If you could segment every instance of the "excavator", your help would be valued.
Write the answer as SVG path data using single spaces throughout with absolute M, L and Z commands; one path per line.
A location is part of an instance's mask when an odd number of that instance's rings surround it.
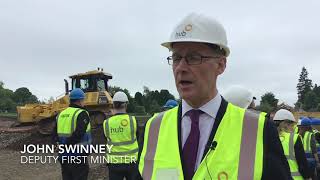
M 71 80 L 71 87 L 69 90 L 69 83 L 65 78 L 65 93 L 59 97 L 55 100 L 47 104 L 27 104 L 24 106 L 17 106 L 17 117 L 19 126 L 29 124 L 38 124 L 38 132 L 44 135 L 48 135 L 51 134 L 58 114 L 69 106 L 69 95 L 70 91 L 76 88 L 81 88 L 85 92 L 85 96 L 84 103 L 85 107 L 89 112 L 91 124 L 92 128 L 95 128 L 102 124 L 107 117 L 111 115 L 112 103 L 112 99 L 108 91 L 108 81 L 112 79 L 112 75 L 108 73 L 104 72 L 102 68 L 98 68 L 97 70 L 90 71 L 69 76 Z

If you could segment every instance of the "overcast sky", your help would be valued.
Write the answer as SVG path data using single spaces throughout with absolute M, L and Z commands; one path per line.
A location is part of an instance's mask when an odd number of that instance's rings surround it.
M 6 87 L 14 90 L 20 87 L 27 87 L 40 99 L 60 96 L 64 91 L 64 84 L 63 79 L 67 79 L 69 75 L 102 67 L 105 71 L 114 75 L 109 84 L 129 89 L 132 95 L 137 91 L 142 91 L 142 87 L 146 86 L 153 90 L 167 89 L 178 96 L 174 83 L 171 67 L 167 65 L 166 58 L 171 53 L 159 44 L 167 40 L 174 26 L 185 16 L 191 12 L 200 13 L 217 18 L 225 27 L 231 51 L 225 73 L 219 78 L 218 88 L 221 93 L 234 84 L 246 86 L 254 92 L 255 96 L 259 97 L 267 91 L 273 92 L 278 99 L 292 105 L 297 101 L 296 84 L 303 65 L 307 67 L 310 78 L 316 83 L 320 83 L 320 23 L 320 0 L 296 1 L 273 0 L 263 1 L 223 1 L 203 0 L 199 1 L 147 0 L 116 0 L 110 1 L 104 0 L 0 0 L 0 80 L 4 81 Z

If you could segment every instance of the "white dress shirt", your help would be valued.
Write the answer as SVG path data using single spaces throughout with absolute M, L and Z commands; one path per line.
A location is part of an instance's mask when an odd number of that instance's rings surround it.
M 199 108 L 198 109 L 203 111 L 204 113 L 201 114 L 199 118 L 199 123 L 200 137 L 197 156 L 196 163 L 196 169 L 197 169 L 201 162 L 202 157 L 208 140 L 210 136 L 213 125 L 218 111 L 221 103 L 222 99 L 219 93 L 217 93 L 217 95 L 207 103 Z M 190 117 L 186 115 L 187 112 L 193 109 L 186 101 L 182 100 L 182 119 L 181 123 L 182 141 L 182 147 L 184 147 L 184 145 L 190 133 L 191 129 L 191 121 Z

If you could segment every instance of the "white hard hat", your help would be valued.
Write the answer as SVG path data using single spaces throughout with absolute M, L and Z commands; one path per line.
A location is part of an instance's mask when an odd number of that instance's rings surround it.
M 126 94 L 124 92 L 120 91 L 119 91 L 115 93 L 113 97 L 113 102 L 128 102 L 128 98 Z
M 242 108 L 243 108 L 247 109 L 248 107 L 251 103 L 253 99 L 253 94 L 248 89 L 241 86 L 233 86 L 229 88 L 223 96 L 227 101 L 233 104 Z
M 226 33 L 224 27 L 216 20 L 196 13 L 192 13 L 186 17 L 176 26 L 174 30 L 171 34 L 169 41 L 162 43 L 161 45 L 171 50 L 171 44 L 175 42 L 197 42 L 213 44 L 218 46 L 224 50 L 227 56 L 231 53 L 228 46 Z
M 295 119 L 293 114 L 289 111 L 285 109 L 282 109 L 278 110 L 275 114 L 273 118 L 274 121 L 282 121 L 287 120 L 291 121 L 296 122 L 296 119 Z

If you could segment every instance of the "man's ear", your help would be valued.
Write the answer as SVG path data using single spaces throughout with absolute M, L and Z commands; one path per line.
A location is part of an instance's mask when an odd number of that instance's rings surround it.
M 226 65 L 227 61 L 225 57 L 224 57 L 217 62 L 218 66 L 217 70 L 219 71 L 217 71 L 218 75 L 222 74 L 225 70 L 226 69 Z

